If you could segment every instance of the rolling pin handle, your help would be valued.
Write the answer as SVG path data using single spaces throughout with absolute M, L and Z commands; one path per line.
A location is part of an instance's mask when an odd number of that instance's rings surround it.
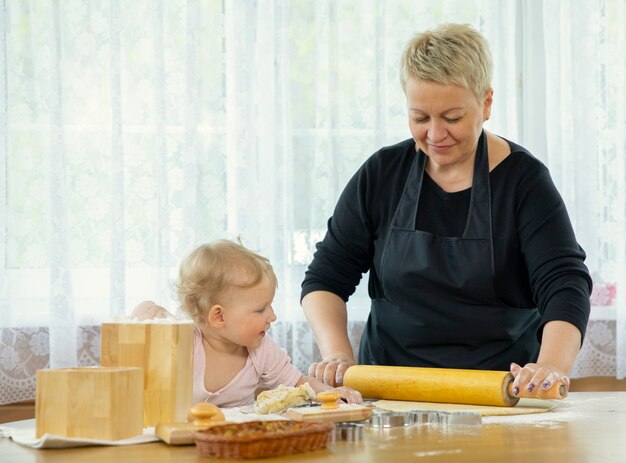
M 525 398 L 552 399 L 563 399 L 567 397 L 568 389 L 566 385 L 562 381 L 558 381 L 549 389 L 544 389 L 541 387 L 536 388 L 534 391 L 530 392 L 524 389 L 519 391 L 517 395 L 514 394 L 512 381 L 508 386 L 507 391 L 510 397 Z

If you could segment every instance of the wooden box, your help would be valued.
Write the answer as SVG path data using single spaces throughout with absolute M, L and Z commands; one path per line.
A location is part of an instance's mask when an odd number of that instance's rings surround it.
M 101 326 L 101 366 L 113 366 L 142 367 L 144 371 L 144 427 L 150 427 L 162 422 L 185 422 L 192 403 L 193 365 L 193 346 L 194 336 L 193 325 L 189 323 L 106 323 Z
M 139 368 L 109 368 L 87 367 L 85 368 L 45 369 L 36 371 L 36 402 L 35 406 L 36 428 L 36 437 L 41 437 L 46 433 L 60 436 L 109 440 L 117 440 L 141 435 L 143 431 L 143 371 Z

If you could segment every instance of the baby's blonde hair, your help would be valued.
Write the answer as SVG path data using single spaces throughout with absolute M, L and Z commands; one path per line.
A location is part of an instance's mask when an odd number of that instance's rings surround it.
M 213 305 L 218 304 L 228 289 L 233 287 L 244 288 L 249 288 L 259 284 L 266 275 L 273 284 L 277 286 L 277 278 L 268 259 L 248 249 L 241 244 L 228 240 L 218 240 L 200 246 L 190 253 L 181 263 L 176 289 L 181 310 L 192 318 L 195 323 L 201 324 L 205 322 L 207 312 Z
M 406 46 L 401 59 L 400 76 L 402 88 L 406 91 L 406 83 L 410 77 L 446 85 L 455 85 L 470 89 L 480 102 L 491 87 L 491 80 L 493 71 L 492 58 L 487 41 L 476 29 L 466 24 L 442 24 L 434 29 L 419 33 L 410 40 Z

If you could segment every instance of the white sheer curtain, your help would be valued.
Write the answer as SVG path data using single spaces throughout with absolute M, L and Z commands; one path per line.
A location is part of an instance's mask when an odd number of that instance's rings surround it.
M 69 1 L 0 0 L 0 367 L 0 403 L 33 398 L 36 368 L 98 363 L 98 325 L 113 316 L 128 313 L 138 301 L 151 298 L 175 310 L 170 289 L 180 258 L 199 243 L 221 237 L 241 237 L 245 244 L 270 258 L 280 279 L 275 306 L 280 320 L 271 335 L 290 352 L 301 369 L 317 354 L 299 307 L 299 284 L 341 189 L 359 165 L 380 146 L 408 138 L 404 100 L 398 81 L 398 59 L 405 41 L 415 32 L 443 22 L 468 22 L 482 30 L 491 43 L 495 64 L 495 107 L 488 129 L 526 145 L 549 166 L 566 201 L 596 283 L 592 321 L 576 373 L 624 376 L 626 370 L 625 229 L 624 106 L 625 108 L 624 3 L 620 0 L 540 2 L 464 1 L 301 0 L 215 1 L 203 0 Z M 370 304 L 363 283 L 349 303 L 351 332 L 356 343 Z
M 576 373 L 582 375 L 616 374 L 620 379 L 626 376 L 626 120 L 626 2 L 617 0 L 579 2 L 575 1 L 525 3 L 524 18 L 537 27 L 527 32 L 534 33 L 538 40 L 535 48 L 543 57 L 543 66 L 537 66 L 536 55 L 528 54 L 525 69 L 529 75 L 524 81 L 539 82 L 537 97 L 526 96 L 524 141 L 539 153 L 548 166 L 566 202 L 580 243 L 587 252 L 587 264 L 594 280 L 591 320 L 583 350 L 578 359 Z M 540 70 L 540 76 L 530 69 Z

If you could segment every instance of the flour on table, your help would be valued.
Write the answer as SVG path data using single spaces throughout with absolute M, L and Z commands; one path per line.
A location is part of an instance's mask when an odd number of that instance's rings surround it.
M 396 412 L 425 411 L 466 411 L 478 413 L 484 416 L 518 415 L 542 413 L 547 412 L 557 407 L 556 401 L 522 398 L 516 407 L 506 407 L 474 405 L 439 403 L 381 400 L 372 403 L 374 406 L 380 409 Z

